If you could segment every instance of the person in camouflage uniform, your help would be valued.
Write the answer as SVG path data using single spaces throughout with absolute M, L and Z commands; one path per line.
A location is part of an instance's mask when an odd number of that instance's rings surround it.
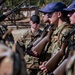
M 26 31 L 28 32 L 25 32 L 21 39 L 22 39 L 22 41 L 25 46 L 25 48 L 26 48 L 31 45 L 32 45 L 34 41 L 35 41 L 41 36 L 42 32 L 39 28 L 40 24 L 40 19 L 38 15 L 34 15 L 30 18 L 30 22 L 31 28 Z M 27 53 L 24 58 L 25 58 L 27 66 L 28 72 L 30 75 L 37 75 L 39 64 L 39 63 L 38 59 L 32 56 L 29 56 Z
M 69 57 L 67 58 L 69 58 L 66 68 L 66 75 L 75 75 L 75 45 L 73 43 L 71 46 L 70 44 L 70 51 L 71 49 Z M 69 12 L 68 15 L 68 16 L 70 20 L 70 22 L 73 26 L 75 23 L 75 1 L 72 1 L 74 2 L 65 9 L 64 10 L 68 12 Z M 75 42 L 75 38 L 74 39 L 75 36 L 74 34 L 73 37 L 74 40 L 69 43 L 71 44 L 71 42 L 74 43 Z
M 29 29 L 23 34 L 22 39 L 24 42 L 26 48 L 30 45 L 36 40 L 38 39 L 36 38 L 39 38 L 42 33 L 43 32 L 39 29 L 40 25 L 40 19 L 38 15 L 34 15 L 30 18 L 30 22 L 29 22 L 31 26 L 31 28 Z
M 68 50 L 69 50 L 68 57 L 68 58 L 64 60 L 62 64 L 64 65 L 61 66 L 60 64 L 59 69 L 57 68 L 54 72 L 49 74 L 50 75 L 61 75 L 59 74 L 66 75 L 75 75 L 75 34 L 73 33 L 68 41 L 69 41 Z M 68 12 L 69 12 L 68 16 L 70 20 L 70 22 L 73 26 L 75 23 L 75 0 L 73 3 L 66 8 L 64 10 Z M 67 62 L 65 64 L 64 62 L 67 60 Z M 66 74 L 64 74 L 64 71 L 66 71 Z M 64 69 L 61 68 L 64 66 Z M 74 31 L 73 29 L 72 31 Z M 74 28 L 75 30 L 75 27 Z M 66 54 L 65 53 L 65 55 L 66 55 Z M 63 72 L 63 73 L 62 74 L 62 72 Z
M 48 50 L 49 52 L 50 54 L 51 52 L 51 56 L 52 56 L 57 53 L 60 49 L 62 44 L 62 40 L 61 42 L 62 38 L 63 38 L 67 35 L 70 30 L 72 30 L 73 26 L 68 23 L 67 12 L 66 12 L 62 9 L 66 8 L 66 5 L 60 2 L 54 2 L 50 4 L 49 4 L 42 10 L 40 11 L 44 12 L 48 12 L 49 14 L 48 13 L 49 16 L 50 24 L 53 24 L 55 26 L 55 30 L 54 30 L 52 35 L 51 38 L 51 44 Z M 45 65 L 46 64 L 44 64 L 40 66 L 41 70 L 46 71 L 47 73 L 47 69 Z M 64 13 L 65 13 L 65 14 L 64 15 Z
M 75 51 L 72 57 L 71 55 L 71 57 L 68 62 L 66 68 L 66 75 L 75 75 Z

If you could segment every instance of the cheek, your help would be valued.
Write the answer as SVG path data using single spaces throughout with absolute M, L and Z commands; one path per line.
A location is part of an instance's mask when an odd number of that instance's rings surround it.
M 30 26 L 33 28 L 35 28 L 35 25 L 33 24 Z
M 47 15 L 46 17 L 45 15 L 43 18 L 44 21 L 47 21 L 48 19 Z
M 44 16 L 43 19 L 46 19 L 46 16 Z
M 49 21 L 53 24 L 55 24 L 55 22 L 56 22 L 58 17 L 56 16 L 52 16 L 51 21 Z
M 75 14 L 71 16 L 70 19 L 71 24 L 75 24 Z
M 33 26 L 33 23 L 30 22 L 30 26 Z
M 39 28 L 39 24 L 36 28 L 38 29 Z
M 35 24 L 31 27 L 35 29 L 39 28 L 39 25 L 35 25 Z

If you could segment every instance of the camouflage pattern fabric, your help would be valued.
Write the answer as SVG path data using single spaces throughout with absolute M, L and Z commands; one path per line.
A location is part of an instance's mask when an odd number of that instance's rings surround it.
M 25 47 L 27 47 L 28 45 L 31 45 L 35 40 L 37 40 L 41 35 L 42 32 L 39 29 L 38 32 L 35 34 L 32 33 L 31 30 L 27 32 L 27 34 L 26 35 L 24 35 Z M 34 57 L 33 56 L 25 55 L 25 58 L 28 66 L 27 66 L 28 68 L 36 68 L 38 66 L 38 61 L 37 58 Z M 26 36 L 27 35 L 27 36 Z M 26 38 L 25 38 L 26 37 Z M 36 64 L 36 65 L 35 65 Z M 34 65 L 34 66 L 33 66 Z
M 51 39 L 52 37 L 50 48 L 49 46 L 48 52 L 52 54 L 52 55 L 57 53 L 60 49 L 62 44 L 62 40 L 68 33 L 73 27 L 74 26 L 70 26 L 72 25 L 65 23 L 67 22 L 62 22 L 64 23 L 57 28 L 56 29 L 53 33 Z
M 75 50 L 73 55 L 69 60 L 66 67 L 66 71 L 67 75 L 75 75 Z
M 42 32 L 39 28 L 38 32 L 34 33 L 32 33 L 32 31 L 30 29 L 26 31 L 22 37 L 22 44 L 24 44 L 26 48 L 30 45 L 41 36 Z
M 70 40 L 68 41 L 70 41 L 68 47 L 69 52 L 68 57 L 68 62 L 66 66 L 66 74 L 69 75 L 75 75 L 75 34 L 73 35 L 72 35 Z
M 32 56 L 30 56 L 26 54 L 24 58 L 25 58 L 26 62 L 27 65 L 26 65 L 28 69 L 28 73 L 31 75 L 36 75 L 39 70 L 38 71 L 39 63 L 39 62 L 37 58 Z M 38 32 L 34 33 L 31 32 L 31 30 L 28 30 L 23 36 L 23 42 L 25 43 L 23 43 L 25 46 L 26 49 L 29 45 L 33 44 L 34 40 L 35 41 L 41 36 L 42 32 L 39 28 Z

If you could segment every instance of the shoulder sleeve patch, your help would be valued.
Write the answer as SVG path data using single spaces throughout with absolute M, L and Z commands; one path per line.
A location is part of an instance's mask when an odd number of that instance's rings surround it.
M 65 36 L 73 29 L 69 28 L 64 28 L 62 32 L 61 31 L 62 36 Z

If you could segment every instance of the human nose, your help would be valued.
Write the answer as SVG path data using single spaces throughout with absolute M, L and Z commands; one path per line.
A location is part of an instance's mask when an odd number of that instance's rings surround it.
M 70 14 L 66 15 L 69 17 L 70 17 Z

